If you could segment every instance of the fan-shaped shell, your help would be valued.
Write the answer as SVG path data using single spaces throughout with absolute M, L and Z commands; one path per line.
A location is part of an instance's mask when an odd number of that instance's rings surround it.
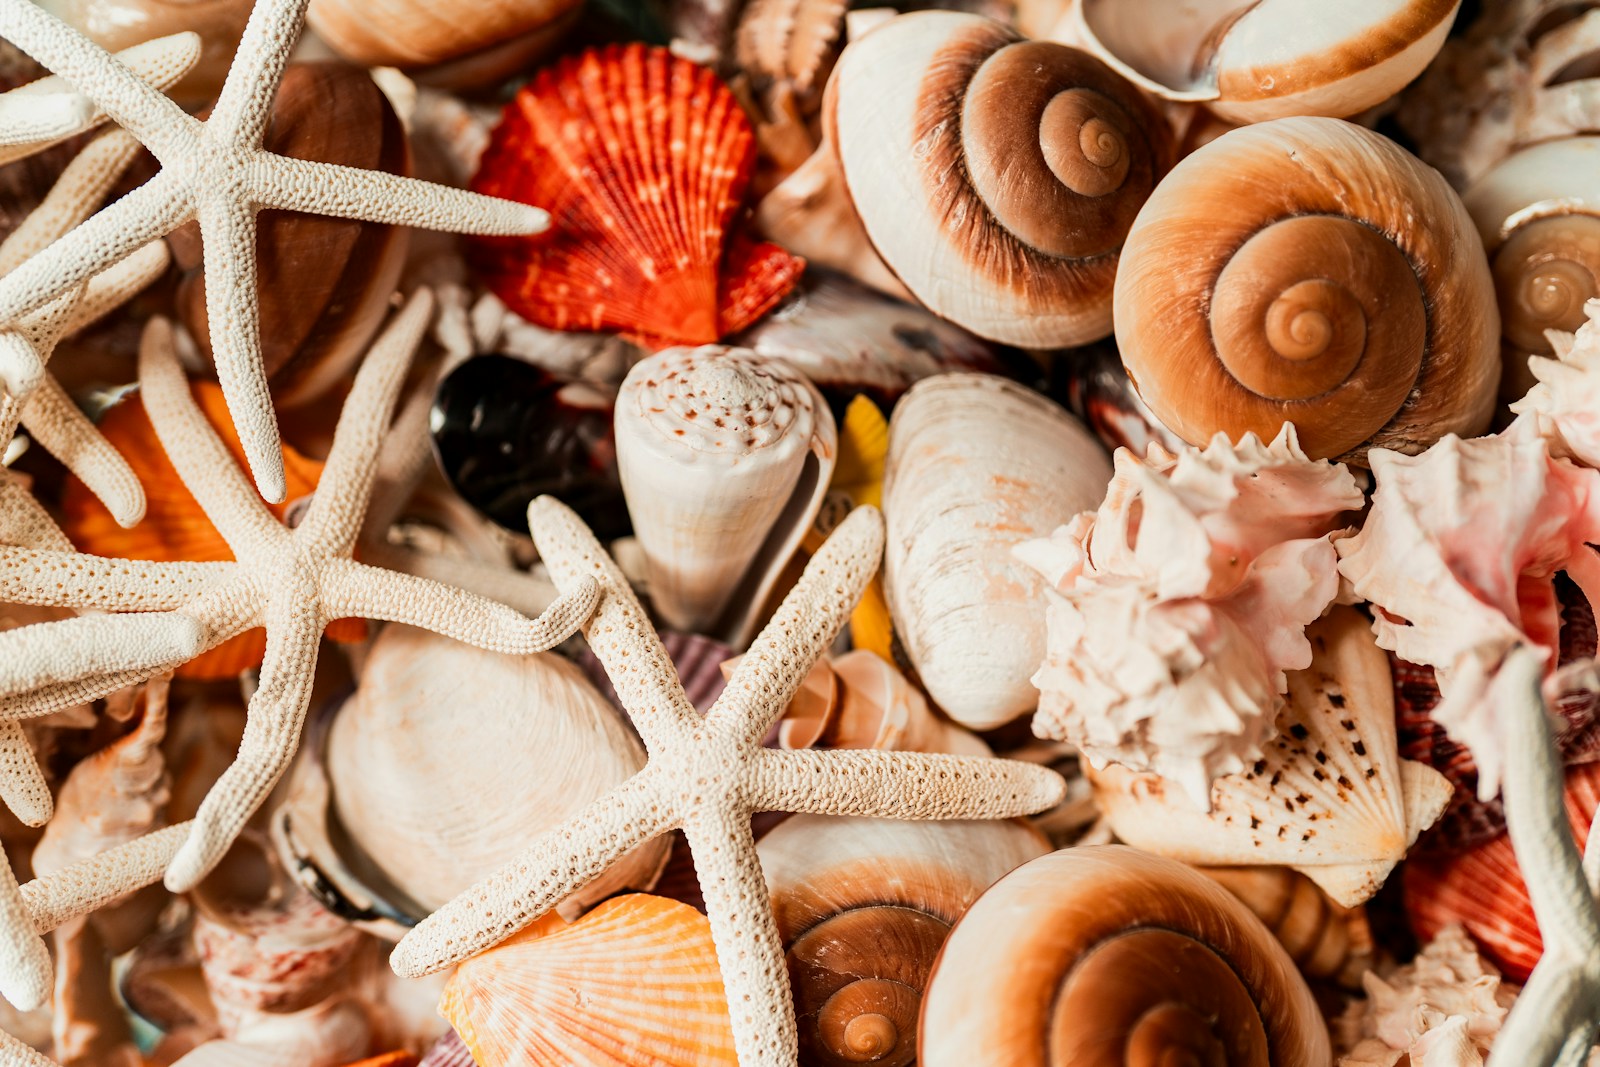
M 1028 347 L 1075 346 L 1109 333 L 1113 280 L 1128 227 L 1173 158 L 1169 127 L 1134 87 L 1093 57 L 1062 45 L 1027 41 L 1002 24 L 975 15 L 930 10 L 901 16 L 852 42 L 840 58 L 828 91 L 824 119 L 850 195 L 874 247 L 906 287 L 930 309 L 987 338 Z
M 343 857 L 357 873 L 367 873 L 396 892 L 391 902 L 419 919 L 513 857 L 541 830 L 550 828 L 641 769 L 644 757 L 637 740 L 575 665 L 551 652 L 510 658 L 408 627 L 390 624 L 371 647 L 357 691 L 338 713 L 329 732 L 326 757 L 334 811 L 352 850 Z M 582 901 L 598 900 L 627 886 L 648 887 L 665 857 L 665 839 L 641 847 L 582 892 Z
M 1363 902 L 1376 892 L 1419 834 L 1439 817 L 1453 790 L 1446 778 L 1425 765 L 1398 758 L 1393 697 L 1386 655 L 1378 647 L 1366 619 L 1353 608 L 1337 608 L 1306 630 L 1314 654 L 1310 668 L 1290 674 L 1286 705 L 1278 720 L 1279 736 L 1264 746 L 1264 756 L 1248 771 L 1215 780 L 1210 813 L 1199 811 L 1165 779 L 1115 766 L 1090 771 L 1099 804 L 1119 838 L 1137 847 L 1189 862 L 1211 865 L 1280 865 L 1296 867 L 1347 908 Z
M 727 1006 L 708 920 L 689 905 L 636 893 L 606 901 L 573 924 L 550 914 L 514 937 L 460 965 L 441 997 L 439 1010 L 460 1035 L 479 1067 L 512 1067 L 532 1063 L 561 1064 L 565 1067 L 626 1067 L 646 1063 L 663 1067 L 703 1067 L 736 1063 Z
M 551 232 L 533 238 L 485 238 L 470 242 L 471 259 L 486 284 L 515 311 L 537 325 L 566 330 L 615 331 L 660 344 L 703 344 L 748 325 L 774 306 L 798 279 L 803 264 L 773 245 L 757 245 L 735 233 L 734 220 L 755 166 L 752 126 L 731 94 L 709 71 L 660 49 L 636 44 L 589 51 L 547 67 L 508 105 L 471 185 L 476 191 L 538 205 L 552 214 Z
M 987 375 L 947 374 L 917 383 L 897 406 L 891 421 L 884 498 L 887 525 L 885 587 L 897 634 L 930 697 L 956 721 L 975 730 L 995 727 L 1035 708 L 1039 694 L 1029 680 L 1046 654 L 1044 579 L 1011 555 L 1018 541 L 1044 536 L 1079 512 L 1098 506 L 1112 474 L 1107 456 L 1085 429 L 1050 400 L 1015 383 Z
M 669 349 L 637 363 L 625 378 L 614 407 L 617 461 L 629 514 L 649 567 L 651 599 L 659 615 L 673 628 L 723 635 L 740 647 L 752 636 L 757 613 L 819 510 L 838 454 L 837 432 L 830 410 L 813 385 L 783 362 L 765 359 L 748 350 L 711 346 Z
M 1203 875 L 1181 864 L 1122 846 L 1080 846 L 1038 858 L 999 880 L 967 911 L 946 942 L 926 992 L 920 1038 L 923 1067 L 955 1067 L 1004 1063 L 1011 1067 L 1086 1067 L 1090 1065 L 1220 1063 L 1243 1067 L 1323 1067 L 1332 1061 L 1327 1031 L 1312 995 L 1282 947 L 1245 906 Z
M 1600 135 L 1558 140 L 1522 149 L 1485 173 L 1463 196 L 1490 257 L 1502 321 L 1505 365 L 1501 393 L 1509 400 L 1520 399 L 1535 382 L 1526 362 L 1530 355 L 1548 356 L 1554 351 L 1545 336 L 1546 329 L 1574 332 L 1585 323 L 1584 304 L 1600 294 Z
M 1350 116 L 1383 102 L 1420 74 L 1444 44 L 1460 0 L 1347 0 L 1333 5 L 1313 0 L 1201 0 L 1176 6 L 1161 0 L 1081 0 L 1054 34 L 1081 41 L 1141 87 L 1169 100 L 1200 102 L 1229 120 L 1244 123 L 1293 116 Z
M 442 6 L 418 0 L 313 0 L 308 11 L 309 22 L 320 38 L 346 59 L 364 66 L 393 66 L 409 69 L 429 67 L 451 60 L 475 61 L 485 66 L 480 75 L 486 79 L 509 73 L 552 42 L 545 39 L 566 25 L 564 17 L 581 6 L 582 0 L 480 0 L 464 7 Z
M 911 822 L 797 814 L 771 831 L 757 843 L 779 932 L 785 946 L 800 1034 L 801 1062 L 816 1067 L 869 1063 L 885 1067 L 902 1067 L 915 1061 L 917 1015 L 929 972 L 951 926 L 986 888 L 1007 872 L 1050 851 L 1043 835 L 1020 822 Z
M 1269 440 L 1286 420 L 1294 423 L 1307 454 L 1361 462 L 1371 446 L 1415 453 L 1449 432 L 1471 437 L 1487 429 L 1499 374 L 1499 324 L 1487 262 L 1467 211 L 1442 178 L 1382 136 L 1334 119 L 1302 118 L 1263 123 L 1226 133 L 1181 162 L 1146 203 L 1128 238 L 1116 282 L 1116 336 L 1127 369 L 1141 396 L 1163 423 L 1191 443 L 1203 443 L 1219 430 L 1236 439 L 1250 430 Z
M 1513 982 L 1525 983 L 1542 954 L 1542 942 L 1531 900 L 1508 835 L 1503 835 L 1457 856 L 1417 858 L 1407 862 L 1404 879 L 1404 898 L 1407 917 L 1414 932 L 1423 941 L 1431 940 L 1450 924 L 1461 924 L 1488 958 Z M 1580 851 L 1585 849 L 1593 818 L 1600 803 L 1600 763 L 1587 763 L 1567 769 L 1564 796 L 1567 817 Z

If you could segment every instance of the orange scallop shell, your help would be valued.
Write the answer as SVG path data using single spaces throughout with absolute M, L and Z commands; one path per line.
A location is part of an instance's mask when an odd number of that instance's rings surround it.
M 141 403 L 132 397 L 109 410 L 98 425 L 110 442 L 126 458 L 144 486 L 148 506 L 143 520 L 131 529 L 122 529 L 83 483 L 75 477 L 68 477 L 61 502 L 64 530 L 81 552 L 109 557 L 141 560 L 206 562 L 233 560 L 232 552 L 183 483 L 165 453 Z M 177 677 L 200 679 L 227 678 L 260 664 L 265 650 L 265 631 L 259 627 L 232 638 L 176 669 Z M 287 491 L 285 504 L 266 505 L 278 519 L 315 490 L 323 464 L 283 445 Z M 198 405 L 242 470 L 246 464 L 243 450 L 234 431 L 220 386 L 198 381 L 190 386 Z M 365 638 L 365 624 L 360 620 L 337 620 L 326 632 L 334 640 L 355 641 Z
M 773 244 L 755 243 L 734 228 L 756 162 L 752 126 L 730 91 L 709 71 L 659 48 L 634 44 L 590 50 L 545 68 L 506 108 L 471 185 L 475 191 L 541 206 L 552 215 L 550 231 L 531 238 L 479 238 L 469 243 L 471 261 L 489 287 L 517 313 L 543 327 L 581 331 L 617 331 L 654 346 L 710 343 L 751 323 L 773 307 L 794 286 L 805 264 Z
M 1404 880 L 1404 898 L 1408 920 L 1418 938 L 1427 943 L 1453 922 L 1463 925 L 1482 951 L 1512 982 L 1525 983 L 1542 953 L 1542 943 L 1528 891 L 1524 883 L 1508 835 L 1502 835 L 1463 854 L 1446 857 L 1425 857 L 1408 860 Z M 1567 771 L 1564 796 L 1567 814 L 1580 850 L 1584 848 L 1593 815 L 1600 802 L 1600 762 L 1574 765 Z

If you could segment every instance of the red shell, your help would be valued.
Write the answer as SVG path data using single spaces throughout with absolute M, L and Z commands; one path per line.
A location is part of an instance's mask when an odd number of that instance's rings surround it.
M 1448 738 L 1443 728 L 1430 715 L 1441 697 L 1431 668 L 1405 662 L 1390 656 L 1396 700 L 1398 742 L 1402 757 L 1425 762 L 1447 776 L 1455 786 L 1455 794 L 1440 821 L 1417 842 L 1418 854 L 1455 854 L 1477 846 L 1505 833 L 1505 819 L 1500 799 L 1484 803 L 1476 798 L 1477 770 L 1467 749 Z M 1568 723 L 1556 738 L 1568 766 L 1600 759 L 1600 694 L 1582 693 L 1565 696 L 1554 708 Z M 1561 611 L 1559 662 L 1563 665 L 1595 655 L 1597 638 L 1594 612 L 1576 585 L 1561 575 L 1555 580 Z
M 541 206 L 551 214 L 551 230 L 533 237 L 475 239 L 468 244 L 471 262 L 491 289 L 516 312 L 538 325 L 563 330 L 618 331 L 653 345 L 710 343 L 749 324 L 773 307 L 796 283 L 805 263 L 772 244 L 759 244 L 731 231 L 756 163 L 752 126 L 732 94 L 711 72 L 661 49 L 634 44 L 590 50 L 545 69 L 508 104 L 471 184 L 475 191 Z
M 1543 950 L 1530 898 L 1515 858 L 1509 836 L 1504 834 L 1459 856 L 1417 858 L 1407 861 L 1404 878 L 1404 901 L 1410 925 L 1418 938 L 1427 942 L 1453 922 L 1462 924 L 1488 958 L 1513 982 L 1525 983 Z M 1575 766 L 1567 772 L 1564 796 L 1568 818 L 1581 851 L 1586 842 L 1592 817 L 1600 800 L 1600 762 Z

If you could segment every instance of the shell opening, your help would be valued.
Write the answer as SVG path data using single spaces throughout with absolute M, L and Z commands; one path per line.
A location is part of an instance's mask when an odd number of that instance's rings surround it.
M 1543 331 L 1551 329 L 1573 332 L 1586 321 L 1584 304 L 1600 294 L 1600 218 L 1584 214 L 1541 219 L 1517 230 L 1494 256 L 1493 271 L 1506 339 L 1521 352 L 1545 354 L 1552 351 Z

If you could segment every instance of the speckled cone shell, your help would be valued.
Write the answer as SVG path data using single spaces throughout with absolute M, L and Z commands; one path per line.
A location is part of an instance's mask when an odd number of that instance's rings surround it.
M 1013 382 L 986 375 L 952 374 L 927 379 L 911 389 L 892 415 L 884 491 L 887 524 L 885 588 L 898 636 L 932 699 L 956 721 L 972 729 L 993 728 L 1034 709 L 1039 696 L 1030 679 L 1045 656 L 1045 580 L 1010 553 L 1017 542 L 1040 537 L 1101 502 L 1112 472 L 1107 455 L 1087 430 L 1051 401 Z
M 1233 1067 L 1325 1067 L 1333 1061 L 1326 1027 L 1309 989 L 1278 942 L 1249 910 L 1220 886 L 1182 864 L 1122 846 L 1080 846 L 1041 857 L 1003 877 L 968 910 L 945 943 L 924 999 L 921 1024 L 922 1067 L 973 1067 L 979 1063 L 1019 1067 L 1072 1067 L 1108 1063 L 1225 1063 Z
M 1119 838 L 1137 847 L 1191 863 L 1210 865 L 1284 865 L 1302 871 L 1342 905 L 1355 906 L 1374 894 L 1420 833 L 1440 816 L 1453 790 L 1447 778 L 1427 766 L 1398 757 L 1392 691 L 1387 660 L 1361 613 L 1342 606 L 1306 630 L 1314 651 L 1311 668 L 1290 674 L 1286 706 L 1278 719 L 1279 735 L 1265 746 L 1265 755 L 1250 771 L 1220 778 L 1213 784 L 1211 813 L 1200 812 L 1164 779 L 1112 765 L 1090 773 L 1099 805 Z
M 438 1007 L 469 1048 L 478 1067 L 521 1067 L 526 1064 L 559 1064 L 565 1067 L 709 1067 L 735 1064 L 731 1026 L 708 919 L 686 904 L 636 893 L 606 901 L 573 924 L 548 915 L 512 939 L 461 964 L 447 986 Z
M 1137 84 L 1167 100 L 1205 102 L 1212 111 L 1238 124 L 1298 115 L 1349 116 L 1385 101 L 1418 75 L 1440 50 L 1451 27 L 1460 0 L 1263 0 L 1209 0 L 1173 5 L 1157 0 L 1080 0 L 1050 37 L 1082 42 Z
M 744 350 L 708 345 L 665 350 L 636 364 L 624 379 L 615 407 L 617 461 L 628 509 L 649 566 L 651 598 L 658 613 L 673 629 L 725 635 L 736 648 L 748 643 L 757 612 L 819 510 L 838 454 L 837 435 L 831 412 L 813 385 L 786 364 Z M 733 608 L 738 617 L 724 619 L 724 608 Z
M 427 914 L 515 855 L 536 835 L 635 773 L 644 763 L 640 745 L 616 712 L 575 665 L 554 653 L 512 657 L 480 650 L 419 630 L 391 624 L 371 647 L 357 692 L 333 720 L 326 754 L 333 804 L 356 854 L 347 858 L 359 873 L 363 859 Z M 581 901 L 594 902 L 626 887 L 648 887 L 665 858 L 666 843 L 644 845 L 581 893 Z

